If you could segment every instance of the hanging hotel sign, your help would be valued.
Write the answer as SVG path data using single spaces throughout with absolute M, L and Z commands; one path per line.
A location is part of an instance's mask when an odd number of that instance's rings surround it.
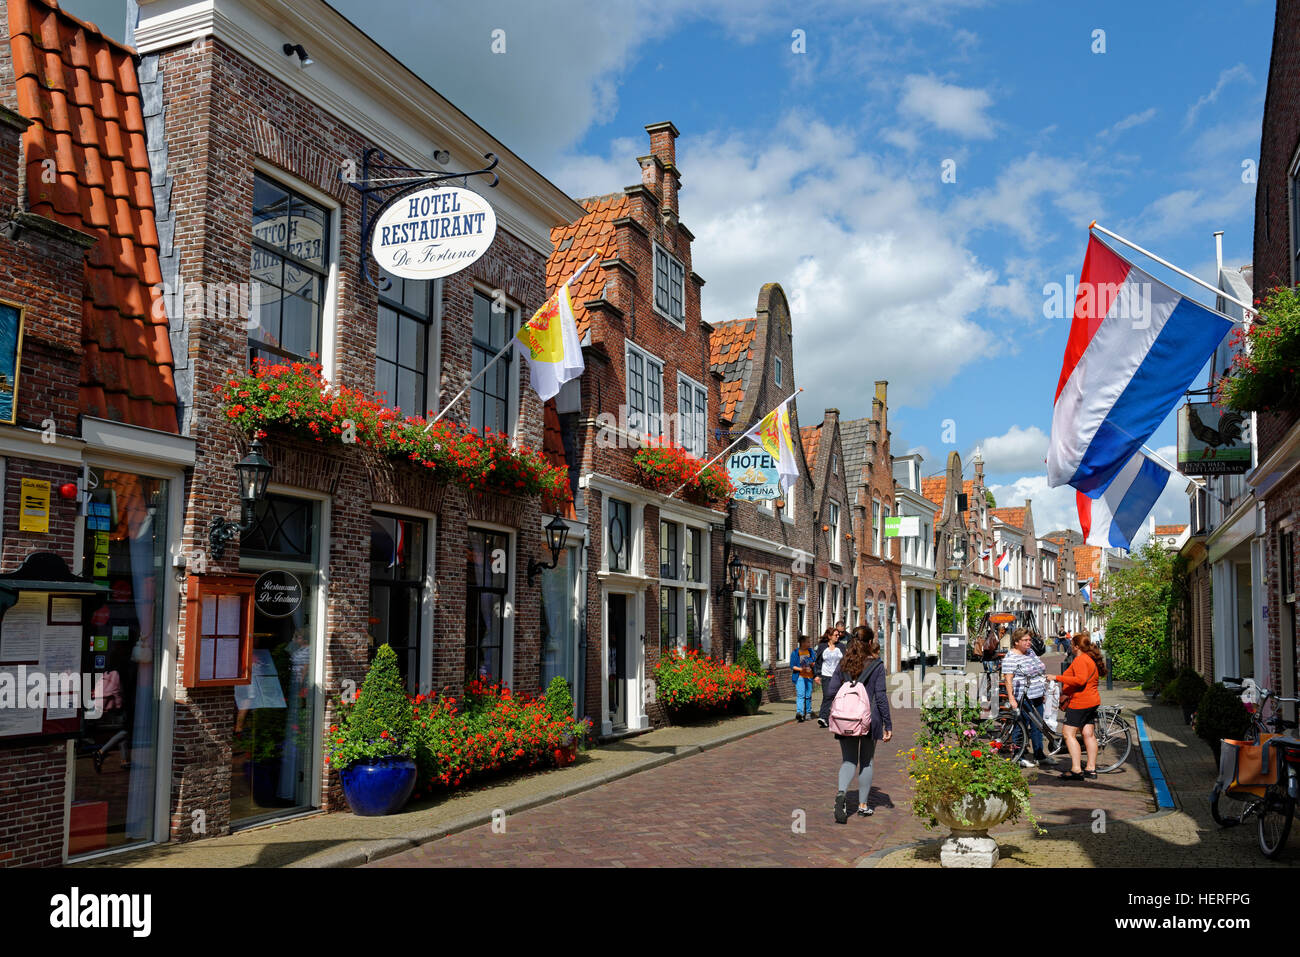
M 1252 453 L 1250 442 L 1243 433 L 1250 423 L 1241 412 L 1217 409 L 1210 403 L 1185 403 L 1178 411 L 1178 468 L 1185 475 L 1209 475 L 1242 474 L 1250 470 Z
M 303 601 L 303 586 L 297 577 L 288 571 L 280 570 L 272 570 L 263 573 L 256 581 L 254 589 L 254 598 L 257 610 L 270 617 L 277 618 L 287 617 L 295 612 Z
M 379 215 L 373 227 L 371 250 L 377 264 L 392 275 L 415 280 L 428 280 L 450 275 L 470 265 L 487 251 L 495 236 L 496 216 L 490 204 L 476 192 L 462 187 L 443 186 L 423 190 L 397 198 Z
M 759 501 L 781 499 L 777 460 L 760 445 L 734 451 L 727 457 L 726 464 L 728 475 L 735 489 L 734 499 L 741 501 Z

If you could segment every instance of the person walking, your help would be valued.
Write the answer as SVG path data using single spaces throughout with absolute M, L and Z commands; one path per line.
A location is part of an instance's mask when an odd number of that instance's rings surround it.
M 870 626 L 860 625 L 853 629 L 853 637 L 848 650 L 830 679 L 826 694 L 833 699 L 845 685 L 863 685 L 870 707 L 870 722 L 865 734 L 852 736 L 837 734 L 842 759 L 838 773 L 834 812 L 836 823 L 845 824 L 848 818 L 847 793 L 854 776 L 858 778 L 858 815 L 871 817 L 870 793 L 874 770 L 873 761 L 876 743 L 880 741 L 889 742 L 892 737 L 892 719 L 889 706 L 884 665 L 880 657 L 880 646 Z
M 840 643 L 844 633 L 832 626 L 827 629 L 817 650 L 814 665 L 814 683 L 820 683 L 822 695 L 817 722 L 820 727 L 827 728 L 832 697 L 827 691 L 828 684 L 844 654 L 844 649 Z
M 1096 764 L 1098 746 L 1095 734 L 1096 716 L 1101 703 L 1098 686 L 1099 678 L 1106 675 L 1106 664 L 1099 650 L 1092 643 L 1088 632 L 1084 631 L 1075 634 L 1072 639 L 1074 659 L 1068 670 L 1062 675 L 1049 677 L 1061 684 L 1062 697 L 1069 693 L 1070 697 L 1066 703 L 1064 724 L 1065 742 L 1071 758 L 1071 771 L 1060 776 L 1064 780 L 1093 780 L 1097 779 Z M 1081 731 L 1087 756 L 1086 766 L 1081 768 L 1082 758 L 1078 737 Z
M 796 694 L 796 720 L 802 722 L 811 716 L 811 699 L 814 680 L 814 665 L 816 657 L 810 646 L 810 639 L 805 635 L 799 635 L 798 646 L 792 653 L 790 659 L 791 674 Z
M 1003 659 L 1001 671 L 1008 698 L 1008 708 L 1025 712 L 1034 751 L 1034 760 L 1026 758 L 1021 761 L 1023 767 L 1034 767 L 1047 759 L 1044 752 L 1041 727 L 1043 720 L 1043 699 L 1046 692 L 1046 666 L 1033 650 L 1031 632 L 1026 628 L 1018 628 L 1011 638 L 1011 649 Z

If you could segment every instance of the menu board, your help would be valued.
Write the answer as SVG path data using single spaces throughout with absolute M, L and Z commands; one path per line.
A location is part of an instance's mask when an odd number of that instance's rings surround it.
M 81 709 L 89 704 L 91 681 L 82 669 L 83 628 L 80 615 L 81 599 L 38 591 L 23 591 L 0 623 L 0 740 L 64 733 L 75 733 L 79 730 Z M 76 604 L 77 614 L 74 621 L 72 603 Z

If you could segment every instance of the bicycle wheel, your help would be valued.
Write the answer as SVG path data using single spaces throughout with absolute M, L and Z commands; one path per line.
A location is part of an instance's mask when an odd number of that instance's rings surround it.
M 1128 758 L 1132 745 L 1130 728 L 1125 721 L 1117 716 L 1111 716 L 1104 724 L 1104 729 L 1101 724 L 1096 729 L 1098 745 L 1097 766 L 1098 772 L 1109 772 L 1119 769 Z
M 1286 844 L 1293 818 L 1295 801 L 1287 794 L 1287 784 L 1268 786 L 1259 810 L 1258 833 L 1261 852 L 1269 859 L 1277 858 Z
M 1000 718 L 995 722 L 993 731 L 990 739 L 991 743 L 996 742 L 996 747 L 1003 756 L 1018 762 L 1023 758 L 1027 748 L 1028 738 L 1027 731 L 1019 720 L 1008 715 Z

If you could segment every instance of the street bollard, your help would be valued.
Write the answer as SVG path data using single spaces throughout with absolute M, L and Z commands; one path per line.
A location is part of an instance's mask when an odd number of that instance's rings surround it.
M 1113 690 L 1113 668 L 1110 656 L 1107 654 L 1106 659 L 1107 672 L 1106 681 L 1106 690 L 1109 691 Z

